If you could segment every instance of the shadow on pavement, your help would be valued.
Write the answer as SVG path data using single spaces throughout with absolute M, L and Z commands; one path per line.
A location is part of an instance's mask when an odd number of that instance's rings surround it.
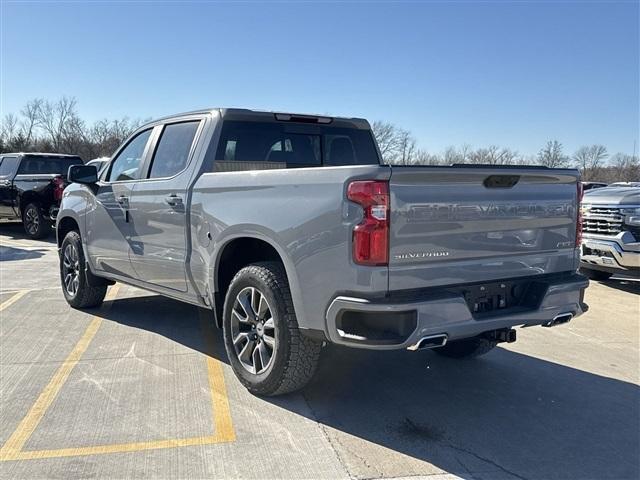
M 500 348 L 479 360 L 458 361 L 441 358 L 431 352 L 374 352 L 329 346 L 325 349 L 318 375 L 303 393 L 308 410 L 297 395 L 263 399 L 294 413 L 305 416 L 345 434 L 341 444 L 344 448 L 357 437 L 402 454 L 426 461 L 446 471 L 468 479 L 479 478 L 477 472 L 487 472 L 487 478 L 597 478 L 640 479 L 640 388 L 634 384 L 605 377 Z M 215 331 L 215 352 L 206 352 L 197 309 L 159 296 L 115 300 L 112 310 L 94 312 L 110 321 L 150 331 L 226 362 L 221 332 Z M 364 458 L 370 464 L 386 462 L 383 457 Z
M 37 240 L 32 240 L 29 238 L 24 230 L 22 223 L 14 222 L 8 222 L 2 221 L 0 224 L 0 234 L 7 237 L 12 240 L 25 240 L 32 241 L 37 243 L 52 244 L 56 243 L 55 233 L 53 228 L 50 235 L 45 238 Z
M 619 277 L 615 277 L 605 281 L 598 282 L 608 287 L 613 288 L 630 293 L 640 294 L 640 281 L 630 278 Z
M 0 246 L 0 262 L 7 261 L 15 261 L 19 260 L 32 259 L 41 257 L 45 254 L 46 250 L 31 250 L 20 248 Z

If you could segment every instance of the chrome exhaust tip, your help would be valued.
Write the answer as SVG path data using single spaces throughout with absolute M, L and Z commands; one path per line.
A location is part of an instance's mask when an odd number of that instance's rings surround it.
M 420 338 L 416 343 L 408 347 L 407 346 L 407 350 L 414 351 L 435 348 L 444 346 L 447 343 L 448 337 L 446 334 L 437 334 Z
M 543 324 L 541 325 L 544 327 L 551 327 L 567 323 L 573 318 L 573 313 L 569 312 L 567 312 L 558 315 L 555 317 L 550 321 Z

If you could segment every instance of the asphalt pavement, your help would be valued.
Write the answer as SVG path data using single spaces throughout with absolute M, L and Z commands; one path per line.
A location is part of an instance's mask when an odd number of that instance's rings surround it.
M 303 392 L 275 398 L 259 398 L 248 393 L 234 377 L 225 355 L 221 336 L 207 311 L 123 285 L 111 286 L 106 303 L 99 309 L 80 311 L 68 308 L 60 290 L 54 237 L 39 242 L 26 239 L 19 224 L 0 223 L 0 478 L 323 478 L 536 479 L 640 479 L 640 282 L 629 278 L 592 283 L 585 296 L 591 311 L 561 327 L 519 329 L 517 343 L 501 346 L 479 360 L 463 361 L 441 358 L 432 352 L 373 352 L 327 346 L 317 377 Z

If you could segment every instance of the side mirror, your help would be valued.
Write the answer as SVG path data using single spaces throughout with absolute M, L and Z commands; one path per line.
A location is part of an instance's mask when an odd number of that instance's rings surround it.
M 73 165 L 69 167 L 68 174 L 68 181 L 70 182 L 90 185 L 98 182 L 98 173 L 97 168 L 93 165 Z

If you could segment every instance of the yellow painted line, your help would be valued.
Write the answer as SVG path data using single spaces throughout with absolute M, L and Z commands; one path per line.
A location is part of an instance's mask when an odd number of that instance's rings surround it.
M 60 290 L 61 286 L 56 286 L 52 287 L 45 287 L 29 289 L 15 289 L 0 290 L 0 294 L 10 294 L 14 293 L 23 292 L 28 293 L 34 291 L 56 290 Z
M 2 460 L 24 460 L 92 455 L 135 452 L 149 450 L 201 445 L 213 444 L 222 442 L 216 434 L 212 436 L 198 437 L 183 439 L 172 439 L 153 441 L 118 444 L 72 448 L 56 449 L 51 450 L 23 451 L 17 452 L 9 458 L 2 458 Z
M 22 290 L 17 292 L 7 300 L 1 303 L 0 306 L 0 312 L 7 308 L 17 301 L 29 292 L 29 290 Z
M 36 245 L 31 245 L 13 241 L 12 242 L 8 242 L 0 241 L 0 247 L 6 247 L 13 248 L 11 247 L 30 248 L 39 248 L 39 245 L 35 244 Z
M 94 316 L 81 338 L 51 379 L 27 414 L 0 450 L 0 461 L 10 459 L 20 452 L 22 448 L 36 428 L 49 407 L 53 402 L 75 366 L 95 335 L 102 321 L 100 317 Z M 107 300 L 114 299 L 118 291 L 118 284 L 110 289 L 107 296 Z
M 235 441 L 236 437 L 231 416 L 221 361 L 211 357 L 214 346 L 211 315 L 200 308 L 199 315 L 201 326 L 208 352 L 207 363 L 208 379 L 211 396 L 211 408 L 214 425 L 214 435 L 181 439 L 167 439 L 163 440 L 71 448 L 31 451 L 21 451 L 22 448 L 42 417 L 77 361 L 74 362 L 59 386 L 51 387 L 62 368 L 58 371 L 50 383 L 45 389 L 14 434 L 0 450 L 0 461 L 37 459 L 133 452 L 148 450 L 223 443 Z M 50 387 L 58 389 L 50 400 L 44 399 L 48 403 L 42 412 L 32 414 L 43 397 L 52 396 L 46 392 Z M 91 328 L 91 324 L 70 356 L 74 353 L 87 337 L 86 345 L 80 354 L 84 351 L 95 334 L 88 333 Z
M 215 348 L 213 334 L 213 313 L 203 309 L 199 309 L 199 316 L 207 352 L 207 363 L 208 377 L 212 403 L 212 417 L 214 420 L 214 436 L 219 439 L 218 442 L 234 442 L 236 438 L 232 420 L 222 366 L 221 362 L 212 356 Z

